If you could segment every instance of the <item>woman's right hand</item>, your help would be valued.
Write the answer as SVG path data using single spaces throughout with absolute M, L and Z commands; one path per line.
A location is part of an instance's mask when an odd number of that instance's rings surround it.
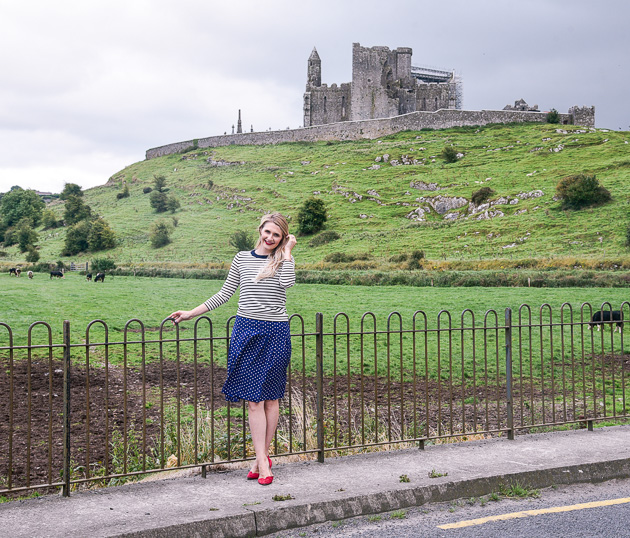
M 191 311 L 177 311 L 173 313 L 168 317 L 173 321 L 174 324 L 178 324 L 182 321 L 190 320 L 193 316 Z

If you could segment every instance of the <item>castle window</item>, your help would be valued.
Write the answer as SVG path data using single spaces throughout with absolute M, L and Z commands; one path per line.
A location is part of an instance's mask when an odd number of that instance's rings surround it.
M 346 113 L 345 108 L 345 96 L 342 96 L 341 113 L 342 117 L 345 117 Z
M 327 102 L 327 98 L 328 97 L 324 96 L 323 103 L 323 110 L 325 114 L 327 112 L 326 108 Z
M 426 98 L 423 98 L 422 103 L 422 110 L 426 111 L 427 110 L 426 106 L 427 106 L 426 102 Z
M 438 108 L 438 99 L 436 96 L 435 101 L 435 110 L 439 109 Z

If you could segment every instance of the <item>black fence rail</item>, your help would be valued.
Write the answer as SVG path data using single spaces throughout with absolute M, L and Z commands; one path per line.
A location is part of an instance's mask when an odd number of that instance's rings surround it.
M 310 329 L 301 315 L 290 317 L 293 351 L 285 397 L 281 401 L 279 426 L 271 449 L 276 456 L 325 459 L 326 454 L 342 455 L 358 451 L 381 450 L 504 435 L 570 425 L 592 428 L 594 421 L 625 422 L 630 416 L 625 395 L 630 382 L 630 356 L 624 350 L 623 319 L 630 319 L 630 303 L 624 302 L 616 311 L 608 302 L 597 309 L 585 303 L 577 310 L 567 303 L 554 311 L 550 305 L 487 312 L 481 317 L 468 308 L 457 316 L 442 310 L 433 320 L 420 310 L 408 320 L 395 311 L 381 321 L 370 311 L 356 320 L 341 312 L 328 321 L 319 313 Z M 72 342 L 69 321 L 64 321 L 61 341 L 47 322 L 34 322 L 18 344 L 10 325 L 0 322 L 0 494 L 16 493 L 61 486 L 65 495 L 81 485 L 121 483 L 135 476 L 174 469 L 201 467 L 203 477 L 211 466 L 252 460 L 254 454 L 248 428 L 246 403 L 227 403 L 220 391 L 226 377 L 226 359 L 234 317 L 218 329 L 206 315 L 176 328 L 166 319 L 157 327 L 148 327 L 139 319 L 131 319 L 121 328 L 111 328 L 102 320 L 93 320 Z

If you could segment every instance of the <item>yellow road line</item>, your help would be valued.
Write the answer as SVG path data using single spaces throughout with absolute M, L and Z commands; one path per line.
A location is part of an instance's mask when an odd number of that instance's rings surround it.
M 456 523 L 441 525 L 437 528 L 444 529 L 452 529 L 484 524 L 488 522 L 521 518 L 545 514 L 567 512 L 571 511 L 630 503 L 630 497 L 624 498 L 593 502 L 564 506 L 533 510 L 522 511 L 475 519 L 461 521 Z

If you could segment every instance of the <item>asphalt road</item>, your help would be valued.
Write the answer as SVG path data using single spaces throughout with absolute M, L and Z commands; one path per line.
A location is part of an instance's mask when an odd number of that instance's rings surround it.
M 468 537 L 509 536 L 599 537 L 630 537 L 630 479 L 598 483 L 553 487 L 538 491 L 538 495 L 525 498 L 507 498 L 499 495 L 499 500 L 491 500 L 489 496 L 445 503 L 426 505 L 405 510 L 369 516 L 364 516 L 285 531 L 272 535 L 278 537 L 353 536 L 371 538 L 386 536 L 399 537 L 438 536 Z M 541 509 L 550 509 L 550 513 L 503 520 L 492 520 L 492 516 L 496 516 Z M 489 520 L 479 524 L 442 530 L 441 526 L 483 519 Z M 620 504 L 586 508 L 574 506 L 586 503 L 603 502 L 612 501 Z M 551 512 L 559 508 L 566 511 Z

